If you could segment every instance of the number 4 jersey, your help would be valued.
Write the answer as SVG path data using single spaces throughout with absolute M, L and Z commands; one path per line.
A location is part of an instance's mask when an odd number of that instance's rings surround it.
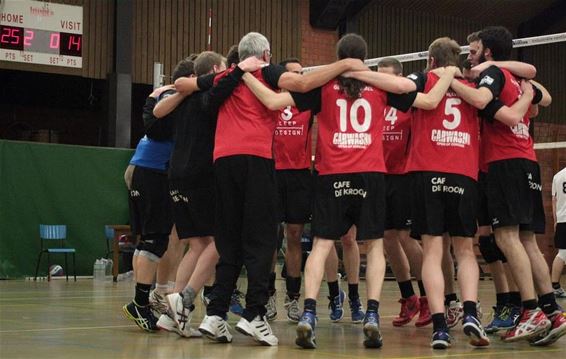
M 387 106 L 384 113 L 385 119 L 383 127 L 383 149 L 385 162 L 388 174 L 402 174 L 406 173 L 406 163 L 408 152 L 408 144 L 410 129 L 412 115 L 412 111 L 403 112 L 391 106 Z
M 407 162 L 407 172 L 426 171 L 449 173 L 463 175 L 477 180 L 479 165 L 479 120 L 476 109 L 464 101 L 449 89 L 437 107 L 432 110 L 424 110 L 418 109 L 414 111 L 411 126 L 411 141 L 409 147 L 409 154 Z M 407 76 L 416 83 L 418 92 L 427 93 L 438 81 L 439 77 L 431 72 L 426 73 L 415 73 Z M 413 103 L 408 96 L 404 96 L 407 101 L 397 108 L 406 109 Z M 471 87 L 475 87 L 474 84 L 462 79 L 461 82 Z

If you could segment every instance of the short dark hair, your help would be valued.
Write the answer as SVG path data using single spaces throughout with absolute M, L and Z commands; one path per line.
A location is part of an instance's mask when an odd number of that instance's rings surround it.
M 190 60 L 189 56 L 178 63 L 173 71 L 172 76 L 172 80 L 173 82 L 177 80 L 178 78 L 183 77 L 188 77 L 192 75 L 194 75 L 194 61 Z
M 228 51 L 226 56 L 227 66 L 229 69 L 233 64 L 237 64 L 240 62 L 239 57 L 238 49 L 238 45 L 232 45 Z
M 403 66 L 401 62 L 395 58 L 389 57 L 388 58 L 384 58 L 380 60 L 377 66 L 380 68 L 389 67 L 393 68 L 395 74 L 402 74 L 403 70 Z
M 294 63 L 301 64 L 299 59 L 295 57 L 289 57 L 291 58 L 287 58 L 281 61 L 279 64 L 280 65 L 285 67 L 286 65 L 290 63 Z
M 194 62 L 194 70 L 197 76 L 200 76 L 208 73 L 213 70 L 214 66 L 220 66 L 224 61 L 223 57 L 219 54 L 215 52 L 211 51 L 204 51 L 198 56 Z
M 480 31 L 476 31 L 476 32 L 471 33 L 468 35 L 466 41 L 467 39 L 468 44 L 474 42 L 479 41 L 480 39 L 479 35 Z
M 489 26 L 480 31 L 479 36 L 484 50 L 490 48 L 493 60 L 500 61 L 510 60 L 513 46 L 513 37 L 511 33 L 507 28 L 500 26 Z

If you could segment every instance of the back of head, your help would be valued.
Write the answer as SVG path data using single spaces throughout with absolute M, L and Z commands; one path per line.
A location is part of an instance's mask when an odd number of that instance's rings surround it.
M 388 57 L 390 58 L 384 58 L 378 62 L 378 69 L 381 68 L 392 68 L 393 70 L 393 74 L 397 75 L 401 75 L 403 72 L 403 67 L 402 63 L 398 60 L 394 58 Z
M 270 51 L 270 46 L 269 42 L 265 36 L 259 33 L 255 32 L 250 32 L 243 37 L 240 41 L 238 47 L 238 51 L 240 60 L 244 60 L 252 56 L 262 59 L 265 51 Z
M 226 56 L 227 62 L 227 67 L 230 68 L 233 64 L 237 64 L 240 62 L 239 57 L 238 49 L 238 45 L 232 45 L 228 51 Z
M 336 46 L 337 59 L 353 58 L 364 61 L 367 56 L 367 44 L 363 37 L 357 34 L 350 33 L 343 36 L 338 42 Z M 345 92 L 348 98 L 353 99 L 359 98 L 361 94 L 361 90 L 366 86 L 364 82 L 350 78 L 339 77 L 338 80 L 341 91 Z
M 429 67 L 433 66 L 435 67 L 454 66 L 459 66 L 459 56 L 461 49 L 458 43 L 454 40 L 450 38 L 446 37 L 442 37 L 437 39 L 432 42 L 428 49 L 429 53 L 429 61 L 434 59 L 434 65 L 431 63 L 429 63 Z
M 281 61 L 279 64 L 280 65 L 285 67 L 287 64 L 291 63 L 295 63 L 300 64 L 300 60 L 298 58 L 294 57 L 289 57 L 291 58 L 287 58 Z
M 501 26 L 490 26 L 492 27 L 487 27 L 480 31 L 479 36 L 483 46 L 483 50 L 490 49 L 493 60 L 498 61 L 510 60 L 513 46 L 512 35 L 509 30 Z
M 172 74 L 172 80 L 173 82 L 179 78 L 182 77 L 188 77 L 192 75 L 194 75 L 194 61 L 189 58 L 191 57 L 187 57 L 179 62 L 176 66 Z
M 224 61 L 223 57 L 219 54 L 215 52 L 211 51 L 204 51 L 198 56 L 194 62 L 194 69 L 197 76 L 201 76 L 202 75 L 207 74 L 214 70 L 214 66 L 220 67 Z

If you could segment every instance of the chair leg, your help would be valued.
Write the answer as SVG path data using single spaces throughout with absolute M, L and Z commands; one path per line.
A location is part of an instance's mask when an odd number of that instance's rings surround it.
M 75 253 L 73 253 L 73 269 L 74 279 L 75 283 L 77 281 L 76 274 L 75 256 Z
M 65 271 L 66 279 L 67 283 L 69 279 L 68 272 L 68 262 L 67 257 L 68 259 L 67 253 L 64 254 L 65 258 Z
M 36 266 L 35 277 L 34 276 L 34 281 L 37 281 L 38 273 L 39 268 L 41 259 L 44 252 L 42 250 L 39 254 Z
M 48 283 L 51 279 L 50 268 L 51 264 L 50 259 L 50 255 L 48 251 L 47 254 L 48 261 L 47 266 L 47 271 Z

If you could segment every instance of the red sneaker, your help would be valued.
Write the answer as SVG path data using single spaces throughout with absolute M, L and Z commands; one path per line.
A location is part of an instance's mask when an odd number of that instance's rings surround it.
M 550 321 L 539 307 L 533 310 L 525 310 L 524 309 L 518 324 L 512 329 L 511 329 L 504 335 L 503 340 L 507 342 L 512 342 L 524 339 L 529 339 L 537 337 L 546 332 L 552 325 Z
M 552 344 L 558 340 L 562 336 L 566 334 L 566 312 L 556 311 L 547 317 L 552 322 L 551 326 L 546 333 L 530 342 L 531 345 L 536 346 L 547 346 Z
M 401 309 L 400 313 L 397 317 L 393 319 L 392 325 L 398 327 L 405 325 L 410 322 L 419 312 L 419 308 L 420 306 L 418 296 L 414 295 L 410 297 L 405 299 L 400 299 L 398 303 L 401 303 Z
M 419 316 L 415 324 L 416 327 L 423 327 L 428 325 L 432 322 L 432 318 L 430 310 L 428 305 L 428 301 L 427 297 L 421 297 L 419 298 L 420 304 L 420 309 Z

